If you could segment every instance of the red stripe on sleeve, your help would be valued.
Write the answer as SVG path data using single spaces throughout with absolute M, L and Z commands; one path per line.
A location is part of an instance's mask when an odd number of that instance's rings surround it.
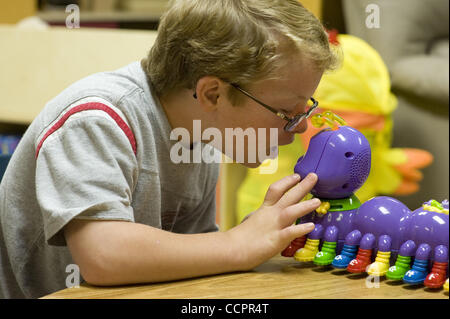
M 47 138 L 61 127 L 67 120 L 70 116 L 74 114 L 82 111 L 91 110 L 101 110 L 105 112 L 112 117 L 126 135 L 130 143 L 134 153 L 136 155 L 137 151 L 136 142 L 134 135 L 130 128 L 118 114 L 111 108 L 104 104 L 97 102 L 90 102 L 83 104 L 79 105 L 71 109 L 60 118 L 46 133 L 39 143 L 36 150 L 36 159 L 38 156 L 41 148 L 44 142 Z

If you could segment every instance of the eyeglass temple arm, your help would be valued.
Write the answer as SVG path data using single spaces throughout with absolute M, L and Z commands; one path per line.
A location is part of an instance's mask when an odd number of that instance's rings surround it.
M 270 111 L 278 115 L 282 114 L 283 118 L 288 118 L 283 114 L 274 109 L 270 106 L 257 99 L 242 89 L 237 85 L 232 83 L 229 84 L 231 85 L 245 95 L 261 105 Z
M 237 85 L 232 83 L 230 83 L 234 88 L 238 90 L 245 95 L 261 105 L 270 111 L 280 116 L 284 119 L 288 119 L 289 121 L 289 118 L 282 113 L 279 112 L 274 109 L 268 105 L 260 101 L 242 89 Z M 196 100 L 197 99 L 197 95 L 195 91 L 193 94 L 193 96 Z

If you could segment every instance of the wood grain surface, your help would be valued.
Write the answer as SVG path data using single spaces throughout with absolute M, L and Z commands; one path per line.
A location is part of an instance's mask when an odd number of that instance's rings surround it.
M 277 256 L 251 271 L 218 275 L 163 283 L 114 287 L 94 287 L 83 283 L 79 288 L 64 289 L 44 297 L 44 299 L 57 298 L 74 298 L 105 299 L 125 298 L 129 299 L 190 298 L 195 299 L 220 298 L 234 298 L 238 299 L 261 298 L 314 299 L 385 299 L 448 299 L 450 295 L 442 289 L 436 290 L 431 290 L 422 286 L 411 286 L 398 282 L 392 282 L 382 278 L 377 288 L 373 279 L 366 274 L 351 274 L 345 271 L 319 267 L 309 263 L 300 263 L 291 258 Z M 372 283 L 373 288 L 368 288 L 366 282 Z

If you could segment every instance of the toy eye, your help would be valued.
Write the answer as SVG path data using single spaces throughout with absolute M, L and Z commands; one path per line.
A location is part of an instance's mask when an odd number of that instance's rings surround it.
M 354 157 L 354 153 L 350 152 L 347 152 L 344 154 L 346 158 L 351 159 L 355 158 Z

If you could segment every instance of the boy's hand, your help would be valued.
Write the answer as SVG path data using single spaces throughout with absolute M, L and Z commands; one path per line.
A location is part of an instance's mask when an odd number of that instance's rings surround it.
M 263 203 L 259 209 L 250 215 L 239 225 L 228 231 L 230 237 L 235 247 L 238 247 L 238 263 L 242 265 L 242 270 L 247 270 L 253 268 L 282 251 L 291 241 L 308 233 L 314 229 L 314 224 L 312 223 L 293 225 L 298 218 L 307 214 L 318 208 L 321 203 L 317 198 L 301 202 L 300 201 L 307 195 L 317 182 L 317 175 L 312 173 L 300 182 L 300 176 L 296 174 L 288 176 L 270 185 Z

